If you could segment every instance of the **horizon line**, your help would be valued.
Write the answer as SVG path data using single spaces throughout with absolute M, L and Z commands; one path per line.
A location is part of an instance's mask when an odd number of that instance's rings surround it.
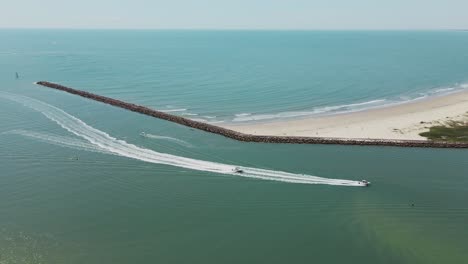
M 162 31 L 468 31 L 468 28 L 351 28 L 347 29 L 333 28 L 121 28 L 99 27 L 94 28 L 80 27 L 1 27 L 0 25 L 0 30 L 138 30 L 145 31 L 143 30 Z

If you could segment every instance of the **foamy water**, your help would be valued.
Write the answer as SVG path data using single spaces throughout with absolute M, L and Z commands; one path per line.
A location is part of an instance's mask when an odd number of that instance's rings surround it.
M 188 109 L 173 114 L 199 114 L 188 117 L 228 123 L 238 114 L 257 115 L 312 112 L 322 107 L 333 107 L 386 99 L 373 105 L 354 106 L 352 110 L 423 98 L 428 91 L 453 87 L 468 82 L 468 32 L 442 31 L 330 31 L 326 32 L 292 31 L 19 30 L 0 30 L 0 90 L 39 99 L 60 108 L 113 137 L 152 151 L 223 163 L 282 170 L 333 178 L 367 179 L 377 184 L 371 188 L 348 188 L 325 185 L 289 184 L 154 164 L 113 152 L 101 155 L 102 147 L 64 129 L 38 112 L 0 97 L 0 134 L 0 163 L 0 261 L 15 263 L 102 263 L 111 258 L 112 264 L 143 263 L 211 263 L 228 262 L 302 263 L 306 259 L 321 263 L 465 263 L 468 258 L 468 203 L 467 152 L 462 150 L 416 149 L 317 145 L 277 145 L 241 143 L 114 108 L 74 96 L 32 85 L 36 81 L 44 80 L 157 109 Z M 192 150 L 167 139 L 139 138 L 141 132 L 181 139 L 195 146 Z M 78 161 L 65 161 L 72 153 L 80 157 Z M 104 136 L 104 142 L 118 143 Z
M 364 186 L 358 181 L 353 181 L 349 180 L 324 178 L 310 175 L 292 173 L 226 164 L 187 158 L 158 152 L 138 146 L 116 138 L 87 124 L 83 121 L 50 104 L 28 97 L 7 93 L 1 93 L 0 97 L 17 102 L 37 111 L 69 132 L 89 142 L 89 144 L 84 145 L 73 140 L 63 145 L 65 146 L 72 147 L 76 146 L 82 150 L 94 149 L 102 152 L 139 160 L 150 163 L 161 164 L 190 169 L 234 176 L 291 183 L 310 184 L 321 184 L 343 186 Z M 31 137 L 51 141 L 59 144 L 67 139 L 62 137 L 54 138 L 38 134 L 17 131 L 18 134 L 22 134 Z M 239 173 L 235 172 L 236 167 L 242 169 L 244 173 Z
M 465 83 L 461 84 L 457 84 L 452 87 L 439 88 L 406 96 L 398 96 L 398 98 L 385 98 L 379 99 L 356 103 L 331 106 L 326 106 L 314 108 L 312 110 L 302 111 L 293 111 L 265 114 L 245 113 L 235 114 L 231 121 L 235 123 L 240 122 L 250 122 L 272 120 L 279 120 L 293 118 L 308 117 L 328 115 L 348 113 L 368 110 L 371 109 L 386 107 L 413 102 L 433 96 L 440 96 L 463 90 L 468 89 L 468 84 Z
M 193 147 L 193 145 L 183 140 L 177 138 L 166 136 L 157 135 L 144 132 L 143 131 L 140 135 L 146 138 L 152 139 L 169 141 L 186 147 Z
M 39 141 L 63 147 L 67 147 L 80 150 L 100 153 L 107 154 L 112 154 L 112 153 L 96 146 L 84 140 L 71 137 L 56 135 L 48 133 L 44 133 L 35 131 L 21 130 L 11 130 L 1 134 L 7 134 L 20 135 L 28 138 L 35 139 Z

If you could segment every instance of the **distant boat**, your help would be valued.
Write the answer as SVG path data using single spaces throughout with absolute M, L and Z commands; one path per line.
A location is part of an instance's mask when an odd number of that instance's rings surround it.
M 243 173 L 244 172 L 241 168 L 237 167 L 233 169 L 233 172 L 238 173 Z
M 19 75 L 17 71 L 15 74 L 16 74 L 16 79 L 19 79 Z
M 78 156 L 72 156 L 74 157 L 70 157 L 69 160 L 79 160 Z

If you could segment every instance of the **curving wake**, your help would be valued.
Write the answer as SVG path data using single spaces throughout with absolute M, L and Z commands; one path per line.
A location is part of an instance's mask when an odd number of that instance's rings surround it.
M 158 152 L 131 144 L 125 141 L 117 139 L 102 131 L 90 126 L 81 120 L 56 107 L 41 101 L 27 97 L 8 93 L 0 93 L 0 97 L 6 99 L 14 101 L 24 105 L 41 113 L 46 117 L 71 133 L 86 140 L 90 144 L 80 145 L 87 150 L 92 150 L 121 156 L 157 164 L 162 164 L 195 170 L 259 179 L 292 183 L 311 184 L 320 184 L 344 186 L 363 186 L 359 181 L 355 181 L 338 179 L 331 179 L 308 175 L 290 173 L 284 172 L 231 165 L 207 161 L 192 159 Z M 41 138 L 40 134 L 29 134 L 26 136 Z M 237 167 L 242 169 L 243 173 L 239 173 L 235 172 Z M 77 145 L 72 141 L 64 144 L 66 145 Z M 63 143 L 64 139 L 60 140 L 55 143 Z M 23 131 L 18 133 L 26 135 Z
M 35 139 L 39 141 L 59 146 L 72 148 L 74 149 L 93 152 L 107 154 L 113 154 L 103 150 L 88 142 L 84 140 L 71 137 L 57 135 L 38 132 L 26 130 L 19 129 L 17 130 L 13 130 L 2 133 L 3 134 L 9 134 L 20 135 L 29 138 Z

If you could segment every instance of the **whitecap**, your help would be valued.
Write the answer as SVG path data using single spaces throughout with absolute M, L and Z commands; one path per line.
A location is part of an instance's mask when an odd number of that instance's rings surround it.
M 169 109 L 159 110 L 163 112 L 169 112 L 167 113 L 172 112 L 183 112 L 188 110 L 184 108 L 181 108 L 177 109 Z

